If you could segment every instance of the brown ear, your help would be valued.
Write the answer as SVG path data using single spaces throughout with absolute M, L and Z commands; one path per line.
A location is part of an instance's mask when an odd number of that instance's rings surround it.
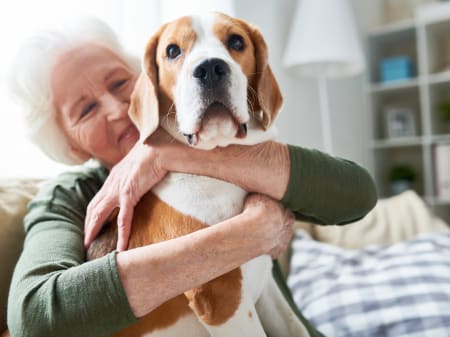
M 129 111 L 129 116 L 140 132 L 140 141 L 143 142 L 155 131 L 159 123 L 159 112 L 158 101 L 155 87 L 145 72 L 142 72 L 137 81 L 133 92 L 131 96 L 131 101 Z
M 255 88 L 253 88 L 257 94 L 258 104 L 255 104 L 255 108 L 259 105 L 262 111 L 262 120 L 261 122 L 264 129 L 267 129 L 275 119 L 282 105 L 283 99 L 279 86 L 271 69 L 268 63 L 268 48 L 262 35 L 258 29 L 251 25 L 247 24 L 250 36 L 252 40 L 255 50 L 256 72 Z
M 134 89 L 132 93 L 129 111 L 129 116 L 140 132 L 140 141 L 143 142 L 156 130 L 159 124 L 158 80 L 158 67 L 156 61 L 156 55 L 157 47 L 162 28 L 150 39 L 147 45 L 143 63 L 143 69 L 137 81 Z

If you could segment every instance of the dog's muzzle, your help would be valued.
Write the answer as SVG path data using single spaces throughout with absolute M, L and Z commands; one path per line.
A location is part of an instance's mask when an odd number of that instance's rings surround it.
M 221 129 L 219 125 L 225 121 L 230 120 L 235 126 L 236 133 L 232 136 L 239 138 L 245 138 L 247 134 L 247 124 L 237 120 L 236 115 L 236 102 L 233 102 L 231 97 L 232 73 L 230 66 L 223 59 L 217 58 L 209 58 L 202 61 L 195 67 L 192 73 L 192 77 L 196 81 L 198 93 L 200 112 L 199 117 L 199 130 L 195 133 L 184 133 L 184 136 L 189 144 L 195 146 L 198 142 L 200 138 L 199 133 L 212 125 L 217 130 Z

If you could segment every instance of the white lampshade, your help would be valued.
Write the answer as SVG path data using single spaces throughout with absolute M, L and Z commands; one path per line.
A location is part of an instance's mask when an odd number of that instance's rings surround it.
M 346 0 L 300 0 L 295 13 L 284 57 L 284 63 L 285 67 L 305 75 L 317 76 L 322 75 L 329 77 L 354 75 L 360 73 L 364 68 L 364 59 L 355 25 L 351 4 Z

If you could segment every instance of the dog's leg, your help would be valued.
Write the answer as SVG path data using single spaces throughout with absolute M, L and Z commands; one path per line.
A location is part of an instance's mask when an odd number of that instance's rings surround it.
M 226 322 L 220 326 L 204 326 L 210 332 L 211 336 L 218 337 L 232 337 L 236 336 L 241 337 L 267 337 L 259 318 L 252 300 L 248 292 L 244 291 L 240 305 L 235 314 Z
M 245 291 L 242 280 L 242 274 L 240 269 L 236 269 L 231 272 L 186 293 L 185 294 L 189 301 L 190 306 L 210 335 L 216 337 L 265 337 L 266 335 L 260 322 L 251 296 L 249 292 Z
M 209 325 L 200 320 L 203 325 L 212 337 L 232 337 L 236 336 L 243 337 L 267 337 L 266 333 L 265 333 L 252 300 L 248 293 L 244 292 L 240 305 L 234 315 L 221 325 Z
M 256 304 L 256 309 L 264 328 L 269 335 L 273 337 L 279 336 L 288 337 L 310 337 L 310 335 L 301 321 L 297 317 L 286 300 L 279 288 L 273 276 L 271 276 L 268 281 L 261 295 Z

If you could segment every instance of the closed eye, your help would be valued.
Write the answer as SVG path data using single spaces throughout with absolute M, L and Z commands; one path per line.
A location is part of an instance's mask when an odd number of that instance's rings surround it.
M 91 102 L 93 103 L 90 103 L 83 108 L 80 117 L 80 119 L 84 118 L 87 115 L 93 110 L 94 110 L 97 105 L 97 103 L 95 102 Z
M 123 80 L 115 81 L 112 86 L 112 90 L 118 90 L 122 88 L 128 81 L 128 79 L 121 79 Z

